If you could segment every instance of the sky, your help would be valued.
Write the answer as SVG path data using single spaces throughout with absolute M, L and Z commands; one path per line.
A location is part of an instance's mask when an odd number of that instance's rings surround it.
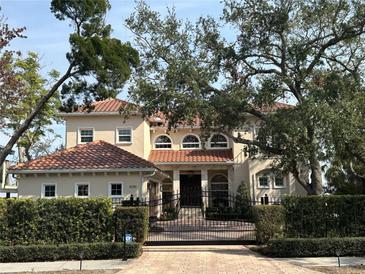
M 7 19 L 7 23 L 13 27 L 26 27 L 25 34 L 28 38 L 13 40 L 11 47 L 24 53 L 31 51 L 37 52 L 41 58 L 42 72 L 45 74 L 52 69 L 56 69 L 62 73 L 66 68 L 68 64 L 64 54 L 69 50 L 68 37 L 72 30 L 66 21 L 58 21 L 50 11 L 50 0 L 0 0 L 1 14 Z M 147 0 L 146 3 L 154 10 L 164 14 L 166 13 L 166 7 L 174 7 L 179 18 L 195 21 L 201 16 L 209 15 L 215 17 L 219 17 L 222 10 L 222 5 L 219 0 Z M 123 41 L 129 41 L 133 44 L 133 36 L 124 25 L 124 21 L 133 11 L 136 4 L 135 0 L 110 0 L 111 8 L 107 15 L 107 23 L 111 24 L 114 31 L 113 36 Z M 56 132 L 64 137 L 65 128 L 63 124 L 58 124 L 53 126 Z M 4 145 L 7 141 L 10 138 L 0 133 L 0 145 Z M 119 97 L 123 97 L 122 93 Z

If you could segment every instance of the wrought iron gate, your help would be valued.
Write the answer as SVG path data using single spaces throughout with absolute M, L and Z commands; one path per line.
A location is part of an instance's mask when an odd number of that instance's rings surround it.
M 162 199 L 147 202 L 150 213 L 150 226 L 147 244 L 151 245 L 172 244 L 207 244 L 250 243 L 255 242 L 255 227 L 252 221 L 252 212 L 250 202 L 241 199 L 232 194 L 222 193 L 211 191 L 206 191 L 199 189 L 191 189 L 191 191 L 184 191 L 184 193 L 171 195 L 164 195 Z

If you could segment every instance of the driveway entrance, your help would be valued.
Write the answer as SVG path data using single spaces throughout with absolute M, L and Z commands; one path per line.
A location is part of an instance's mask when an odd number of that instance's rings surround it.
M 200 189 L 191 189 L 184 187 L 180 196 L 179 192 L 166 200 L 151 201 L 147 204 L 150 206 L 150 212 L 156 212 L 155 208 L 163 209 L 160 216 L 150 217 L 150 222 L 149 233 L 146 244 L 148 245 L 207 244 L 233 244 L 254 243 L 256 236 L 255 226 L 252 220 L 252 215 L 251 208 L 244 204 L 242 200 L 233 195 L 214 191 L 203 191 Z
M 249 250 L 243 246 L 235 245 L 237 246 L 174 246 L 144 247 L 144 251 L 141 258 L 129 261 L 125 268 L 118 273 L 129 274 L 133 274 L 137 273 L 150 274 L 160 273 L 169 274 L 178 274 L 182 273 L 201 274 L 205 273 L 214 274 L 218 273 L 235 274 L 254 274 L 258 273 L 273 274 L 321 274 L 315 271 L 270 258 L 261 256 Z

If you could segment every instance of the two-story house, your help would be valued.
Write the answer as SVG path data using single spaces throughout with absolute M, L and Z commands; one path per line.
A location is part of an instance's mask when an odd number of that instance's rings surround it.
M 260 200 L 264 195 L 277 201 L 284 194 L 305 194 L 304 190 L 290 174 L 282 177 L 276 176 L 270 171 L 270 161 L 254 160 L 244 153 L 245 145 L 235 143 L 221 133 L 213 133 L 205 142 L 201 141 L 199 119 L 191 126 L 182 126 L 168 132 L 164 119 L 158 116 L 144 119 L 140 113 L 135 113 L 126 120 L 121 116 L 119 111 L 127 102 L 117 99 L 111 99 L 95 103 L 92 111 L 79 110 L 71 113 L 62 113 L 66 126 L 66 149 L 14 167 L 9 170 L 18 177 L 18 197 L 57 197 L 66 196 L 87 197 L 106 196 L 127 199 L 131 196 L 147 199 L 158 198 L 176 193 L 187 196 L 193 191 L 197 193 L 206 190 L 222 194 L 235 192 L 240 184 L 247 184 L 252 200 Z M 240 132 L 247 138 L 255 138 L 255 121 L 253 117 L 245 128 L 234 133 Z M 288 107 L 288 105 L 277 103 L 276 108 Z

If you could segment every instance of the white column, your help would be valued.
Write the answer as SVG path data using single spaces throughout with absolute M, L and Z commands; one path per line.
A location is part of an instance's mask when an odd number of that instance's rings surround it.
M 160 218 L 161 216 L 162 208 L 162 195 L 161 188 L 162 182 L 161 181 L 157 182 L 157 200 L 161 202 L 158 202 L 157 208 L 158 206 L 157 217 Z
M 181 193 L 180 192 L 180 170 L 173 170 L 173 194 Z
M 227 172 L 228 186 L 228 193 L 230 193 L 235 194 L 237 190 L 237 188 L 238 186 L 232 184 L 234 183 L 233 178 L 233 167 L 229 167 Z
M 208 190 L 208 170 L 206 169 L 202 169 L 201 172 L 201 187 L 203 191 L 206 190 Z
M 149 180 L 141 174 L 141 198 L 145 200 L 148 200 L 149 198 L 148 186 L 148 182 Z
M 205 207 L 208 207 L 208 193 L 206 192 L 204 194 L 204 191 L 206 191 L 210 190 L 208 188 L 208 170 L 206 169 L 202 169 L 201 172 L 201 187 L 203 194 L 202 200 L 204 204 Z
M 252 186 L 251 193 L 251 197 L 254 202 L 255 204 L 257 199 L 255 190 L 256 190 L 256 180 L 255 176 L 256 178 L 255 174 L 252 174 L 251 179 L 251 188 Z

